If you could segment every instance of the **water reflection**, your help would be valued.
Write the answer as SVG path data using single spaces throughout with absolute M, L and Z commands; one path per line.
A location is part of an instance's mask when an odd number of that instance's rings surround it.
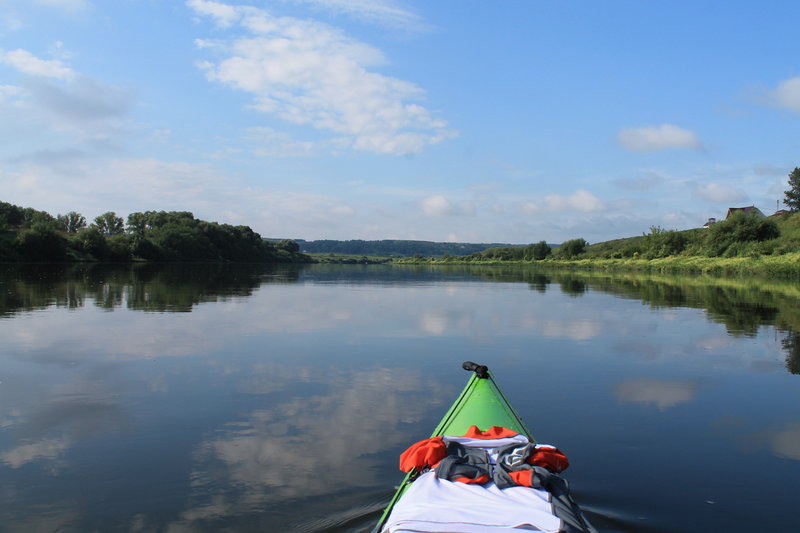
M 797 460 L 800 460 L 800 423 L 794 423 L 788 425 L 784 428 L 774 433 L 771 438 L 771 444 L 773 452 L 780 457 Z
M 444 391 L 433 381 L 413 371 L 376 368 L 351 372 L 333 367 L 295 367 L 273 364 L 251 368 L 248 377 L 241 381 L 239 390 L 265 395 L 264 407 L 246 412 L 209 433 L 194 451 L 189 506 L 175 525 L 186 531 L 211 529 L 216 519 L 268 512 L 271 530 L 295 529 L 304 519 L 300 516 L 284 516 L 267 511 L 280 502 L 316 499 L 325 496 L 329 498 L 357 487 L 381 487 L 387 483 L 379 473 L 379 450 L 387 448 L 400 448 L 408 439 L 406 428 L 420 422 L 430 403 L 442 404 L 451 398 L 453 391 Z M 300 396 L 291 387 L 299 383 L 324 385 L 325 391 Z M 312 518 L 320 523 L 320 515 Z M 282 388 L 282 394 L 274 395 Z
M 52 306 L 75 310 L 90 304 L 105 310 L 120 308 L 151 312 L 191 312 L 201 303 L 227 301 L 233 298 L 250 298 L 263 284 L 308 282 L 396 286 L 404 284 L 437 283 L 442 281 L 526 283 L 532 291 L 543 294 L 553 285 L 569 297 L 578 298 L 591 290 L 639 300 L 654 309 L 687 308 L 703 309 L 707 320 L 724 324 L 729 336 L 755 337 L 763 326 L 775 326 L 781 333 L 787 371 L 800 374 L 800 350 L 797 339 L 800 328 L 800 290 L 796 284 L 706 277 L 562 272 L 539 272 L 530 268 L 453 266 L 438 268 L 420 266 L 396 268 L 388 267 L 282 266 L 254 265 L 147 265 L 111 267 L 100 265 L 5 265 L 0 272 L 0 318 L 47 308 Z M 517 317 L 517 327 L 534 328 L 548 337 L 587 341 L 596 337 L 607 327 L 600 316 L 570 317 L 566 319 L 523 310 Z M 459 313 L 433 305 L 420 310 L 418 326 L 423 332 L 441 336 L 466 327 L 479 332 L 483 324 L 476 324 L 475 308 L 463 310 Z M 304 309 L 292 316 L 290 306 L 282 324 L 276 324 L 274 328 L 318 328 L 320 324 L 342 323 L 353 319 L 351 310 L 330 310 L 310 321 Z M 152 344 L 161 345 L 164 338 L 154 330 Z M 726 341 L 722 339 L 707 339 L 715 344 Z M 188 346 L 179 352 L 192 351 Z M 654 353 L 657 348 L 642 353 Z
M 700 386 L 697 381 L 684 381 L 649 379 L 637 379 L 617 384 L 613 390 L 618 400 L 624 403 L 636 403 L 648 405 L 653 405 L 662 411 L 680 404 L 691 402 Z
M 800 374 L 800 334 L 790 330 L 784 332 L 784 336 L 781 342 L 782 346 L 786 353 L 786 367 L 789 372 L 793 374 Z
M 51 306 L 73 309 L 81 308 L 90 300 L 99 308 L 111 310 L 123 306 L 136 310 L 156 312 L 190 312 L 198 303 L 218 301 L 233 297 L 248 297 L 261 285 L 267 283 L 289 283 L 297 281 L 300 267 L 263 265 L 226 265 L 222 264 L 180 265 L 65 265 L 35 265 L 3 265 L 0 271 L 0 318 L 18 313 L 44 309 Z
M 216 265 L 100 268 L 86 266 L 5 270 L 0 279 L 0 510 L 4 531 L 364 531 L 398 479 L 397 454 L 409 442 L 426 436 L 463 383 L 457 364 L 466 359 L 491 362 L 509 396 L 540 438 L 563 446 L 575 461 L 570 477 L 582 501 L 605 516 L 609 531 L 675 531 L 674 516 L 687 516 L 695 531 L 737 530 L 720 526 L 719 517 L 735 514 L 741 463 L 758 464 L 758 473 L 781 493 L 796 482 L 800 445 L 795 378 L 785 371 L 798 371 L 799 288 L 786 284 L 678 277 L 591 275 L 498 268 L 307 267 L 298 270 Z M 679 456 L 689 470 L 705 472 L 688 487 L 672 458 Z M 758 529 L 738 514 L 739 532 Z M 711 511 L 703 501 L 725 501 Z

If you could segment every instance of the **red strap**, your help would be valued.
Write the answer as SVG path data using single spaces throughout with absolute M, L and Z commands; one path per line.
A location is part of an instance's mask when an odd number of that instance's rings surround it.
M 467 484 L 483 484 L 489 482 L 489 476 L 484 474 L 476 478 L 462 477 L 457 477 L 448 480 L 451 481 L 459 482 Z
M 413 468 L 420 469 L 426 466 L 433 466 L 443 459 L 446 455 L 446 446 L 441 437 L 433 437 L 413 444 L 405 451 L 401 454 L 399 465 L 401 471 L 410 472 Z
M 556 448 L 545 447 L 538 449 L 528 457 L 527 462 L 530 464 L 546 468 L 550 471 L 558 474 L 568 468 L 569 462 L 565 454 Z
M 476 425 L 471 425 L 464 437 L 482 439 L 493 439 L 517 436 L 520 433 L 504 427 L 494 426 L 485 431 L 481 431 Z
M 516 484 L 521 486 L 530 487 L 532 486 L 532 478 L 533 470 L 527 469 L 525 470 L 510 472 L 509 471 L 509 475 Z

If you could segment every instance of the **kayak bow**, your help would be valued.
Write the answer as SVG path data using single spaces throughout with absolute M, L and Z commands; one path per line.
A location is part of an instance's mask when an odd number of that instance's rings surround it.
M 470 362 L 464 362 L 463 369 L 473 372 L 464 388 L 432 433 L 430 437 L 459 437 L 466 434 L 472 426 L 477 426 L 480 431 L 486 431 L 495 426 L 506 428 L 526 437 L 531 444 L 535 444 L 535 440 L 523 421 L 497 385 L 492 374 L 486 366 Z M 390 519 L 392 512 L 417 478 L 421 476 L 421 472 L 412 469 L 404 478 L 373 530 L 372 533 L 380 533 Z M 596 531 L 585 520 L 577 506 L 568 494 L 565 482 L 559 478 L 558 482 L 553 485 L 559 487 L 558 491 L 565 492 L 563 501 L 573 509 L 574 520 L 570 520 L 575 527 L 559 528 L 559 531 Z M 412 510 L 417 508 L 412 504 L 404 501 L 406 509 L 410 504 Z

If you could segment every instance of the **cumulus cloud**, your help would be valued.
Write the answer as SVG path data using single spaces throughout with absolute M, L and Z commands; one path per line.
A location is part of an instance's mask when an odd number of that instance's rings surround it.
M 408 29 L 420 29 L 427 26 L 418 15 L 404 8 L 392 0 L 294 0 L 295 2 L 338 13 L 349 15 L 367 22 L 393 27 Z
M 254 108 L 292 123 L 308 125 L 320 130 L 334 133 L 339 141 L 356 150 L 387 154 L 415 153 L 454 135 L 445 122 L 417 102 L 424 96 L 423 90 L 410 82 L 372 72 L 368 68 L 387 62 L 379 50 L 351 38 L 338 29 L 312 20 L 274 16 L 264 9 L 236 6 L 203 0 L 191 0 L 186 4 L 200 15 L 211 17 L 220 27 L 242 29 L 245 33 L 213 47 L 223 58 L 200 63 L 208 79 L 253 94 Z M 208 41 L 201 40 L 202 46 L 207 48 Z
M 0 50 L 0 62 L 10 66 L 22 73 L 29 75 L 64 80 L 68 80 L 73 78 L 75 74 L 72 69 L 67 66 L 61 61 L 56 59 L 50 60 L 44 60 L 37 57 L 29 51 L 22 49 L 18 49 L 6 52 Z
M 608 209 L 608 205 L 598 197 L 592 193 L 583 189 L 579 189 L 575 193 L 569 194 L 551 194 L 545 195 L 543 199 L 539 200 L 535 199 L 519 201 L 513 204 L 517 210 L 525 215 L 532 216 L 562 212 L 572 212 L 591 213 L 604 211 Z
M 570 195 L 562 195 L 554 194 L 545 196 L 545 205 L 548 210 L 553 211 L 564 211 L 571 210 L 583 212 L 592 212 L 604 210 L 606 206 L 604 202 L 590 192 L 582 189 Z
M 18 84 L 0 86 L 0 135 L 10 140 L 0 147 L 0 158 L 6 153 L 17 160 L 36 158 L 42 153 L 48 159 L 58 153 L 70 154 L 117 150 L 114 138 L 118 138 L 125 124 L 124 120 L 133 103 L 133 96 L 129 90 L 96 81 L 75 71 L 61 59 L 43 59 L 22 48 L 10 52 L 0 51 L 0 64 L 8 65 L 21 74 Z M 51 47 L 50 54 L 66 58 L 70 55 L 57 40 Z
M 742 190 L 727 186 L 714 183 L 709 183 L 696 186 L 693 191 L 693 195 L 708 201 L 719 203 L 727 203 L 742 202 L 748 200 L 748 195 Z
M 186 4 L 198 14 L 213 17 L 218 24 L 223 27 L 228 27 L 241 18 L 239 12 L 234 6 L 219 3 L 214 1 L 202 0 L 189 0 Z
M 466 203 L 454 204 L 442 195 L 432 195 L 423 199 L 420 204 L 425 215 L 432 217 L 466 215 L 470 215 L 474 214 L 474 206 L 470 203 Z
M 672 148 L 686 148 L 699 150 L 703 148 L 703 144 L 694 132 L 669 124 L 636 128 L 624 128 L 618 133 L 617 140 L 626 149 L 639 152 L 646 152 L 662 150 Z
M 778 84 L 775 90 L 769 92 L 768 96 L 772 104 L 796 112 L 800 112 L 800 76 L 782 81 Z

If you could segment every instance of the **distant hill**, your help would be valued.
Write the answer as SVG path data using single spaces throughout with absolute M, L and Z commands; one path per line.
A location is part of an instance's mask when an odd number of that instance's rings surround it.
M 303 253 L 327 253 L 390 257 L 409 257 L 417 255 L 432 257 L 448 255 L 455 256 L 464 256 L 490 248 L 502 247 L 526 246 L 519 245 L 496 243 L 461 243 L 439 242 L 407 240 L 378 240 L 374 241 L 356 240 L 318 240 L 308 241 L 300 239 L 295 239 Z

